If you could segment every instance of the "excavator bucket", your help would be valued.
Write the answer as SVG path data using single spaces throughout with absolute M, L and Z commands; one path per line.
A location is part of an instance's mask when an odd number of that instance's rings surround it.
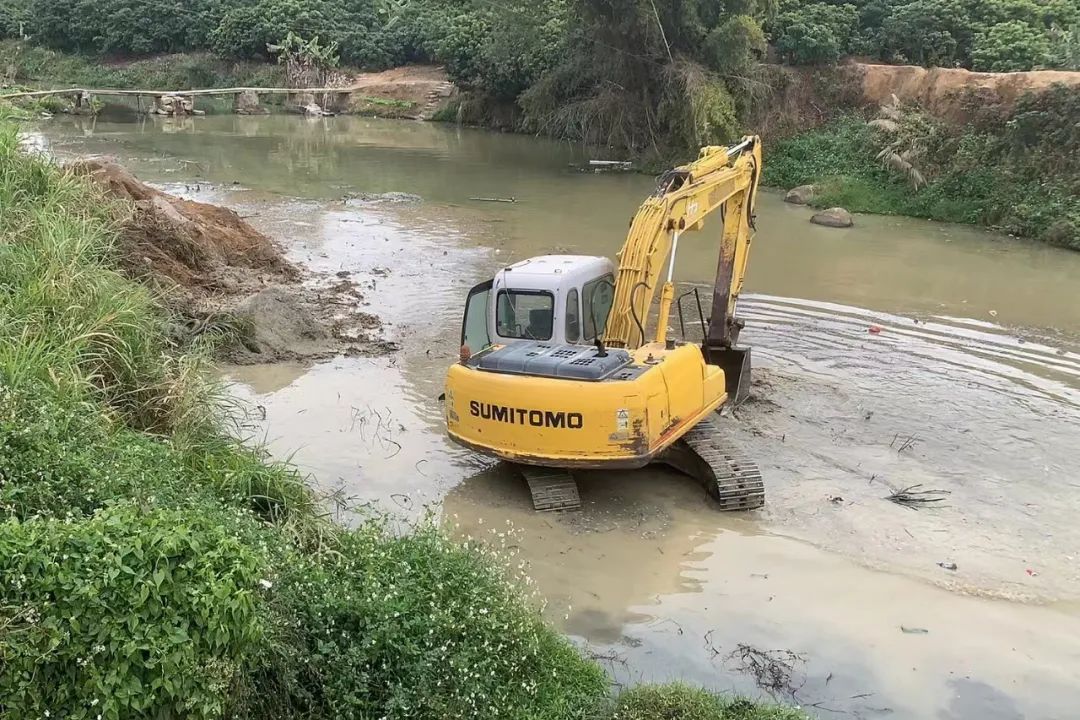
M 709 363 L 720 367 L 725 372 L 726 382 L 726 391 L 728 395 L 728 403 L 736 405 L 742 403 L 749 395 L 751 379 L 751 347 L 731 347 L 729 348 L 714 348 L 709 350 Z

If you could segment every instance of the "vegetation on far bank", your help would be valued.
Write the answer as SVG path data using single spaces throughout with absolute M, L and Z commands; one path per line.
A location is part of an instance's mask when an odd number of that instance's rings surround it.
M 0 37 L 27 38 L 31 44 L 103 58 L 103 77 L 120 70 L 107 59 L 184 51 L 208 52 L 237 61 L 272 60 L 273 48 L 292 33 L 333 46 L 346 66 L 377 70 L 410 62 L 442 62 L 455 82 L 471 94 L 473 105 L 462 109 L 480 119 L 502 108 L 513 108 L 509 125 L 518 130 L 544 133 L 662 158 L 685 152 L 691 146 L 721 142 L 738 135 L 747 112 L 770 93 L 770 76 L 759 65 L 769 52 L 789 63 L 819 65 L 853 54 L 893 62 L 1003 70 L 1080 67 L 1080 7 L 1071 0 L 872 0 L 798 2 L 794 0 L 649 0 L 549 0 L 541 3 L 477 0 L 207 0 L 165 5 L 133 0 L 0 0 Z M 248 65 L 200 78 L 196 67 L 169 69 L 180 85 L 216 85 L 217 79 L 252 71 Z M 72 68 L 59 67 L 52 77 L 75 74 Z
M 613 701 L 603 671 L 542 622 L 515 578 L 507 573 L 497 543 L 462 546 L 449 541 L 429 522 L 404 535 L 374 517 L 349 530 L 331 524 L 296 470 L 235 439 L 222 388 L 203 371 L 209 347 L 177 346 L 169 313 L 147 288 L 121 275 L 116 234 L 131 208 L 108 200 L 83 179 L 61 171 L 44 158 L 20 152 L 14 127 L 0 124 L 0 469 L 0 714 L 7 718 L 375 718 L 608 718 L 617 706 L 640 705 L 633 695 Z M 800 718 L 795 711 L 722 701 L 699 718 Z M 675 707 L 700 691 L 656 688 L 665 697 L 648 707 Z
M 793 0 L 616 0 L 550 0 L 540 3 L 475 0 L 312 0 L 206 0 L 166 7 L 134 0 L 0 0 L 0 36 L 29 38 L 24 42 L 0 41 L 0 73 L 11 84 L 69 84 L 168 87 L 280 84 L 284 73 L 273 50 L 295 36 L 349 66 L 374 69 L 411 62 L 440 62 L 464 93 L 437 118 L 559 137 L 602 149 L 612 157 L 633 157 L 641 168 L 659 168 L 686 160 L 702 145 L 719 144 L 775 124 L 787 138 L 769 158 L 766 180 L 784 186 L 804 181 L 823 185 L 822 197 L 861 211 L 896 213 L 987 225 L 1076 247 L 1075 169 L 1068 156 L 1076 153 L 1074 107 L 1055 94 L 1047 103 L 1032 97 L 1021 114 L 973 104 L 972 120 L 953 126 L 934 121 L 907 123 L 900 152 L 921 153 L 927 186 L 908 186 L 871 157 L 894 140 L 849 130 L 842 114 L 858 111 L 856 93 L 848 93 L 829 64 L 851 55 L 888 61 L 1003 71 L 1037 68 L 1080 68 L 1080 6 L 1072 0 L 870 0 L 797 2 Z M 800 93 L 817 114 L 793 114 L 818 128 L 761 120 Z M 792 74 L 762 61 L 768 57 L 814 66 L 805 88 L 792 89 Z M 109 57 L 181 51 L 196 53 L 119 62 Z M 1056 142 L 1040 142 L 1018 128 L 1051 128 Z M 357 110 L 379 110 L 372 100 L 360 100 Z
M 690 30 L 697 45 L 711 46 L 710 54 L 733 55 L 768 38 L 785 60 L 801 63 L 828 62 L 848 54 L 901 63 L 971 67 L 978 70 L 1007 71 L 1047 67 L 1076 68 L 1080 59 L 1079 9 L 1073 0 L 875 0 L 825 1 L 770 0 L 764 3 L 730 0 L 718 4 L 668 0 L 608 4 L 587 0 L 550 0 L 542 3 L 508 2 L 492 3 L 481 0 L 305 0 L 195 0 L 183 3 L 149 3 L 138 0 L 0 0 L 0 37 L 29 37 L 42 44 L 81 53 L 139 55 L 208 49 L 224 57 L 245 59 L 266 54 L 266 44 L 279 42 L 290 31 L 340 44 L 345 63 L 366 67 L 385 67 L 422 59 L 451 63 L 462 81 L 472 74 L 492 89 L 527 84 L 563 62 L 565 51 L 597 32 L 612 52 L 627 50 L 652 55 L 652 45 L 667 42 L 675 55 L 680 35 Z M 651 20 L 630 38 L 617 31 L 632 29 L 638 16 Z M 605 13 L 628 24 L 603 27 Z
M 107 60 L 95 56 L 69 53 L 15 40 L 0 40 L 0 77 L 10 84 L 49 88 L 74 87 L 97 88 L 142 88 L 158 90 L 179 90 L 193 88 L 238 87 L 275 87 L 284 84 L 284 70 L 281 66 L 263 61 L 228 59 L 204 52 L 163 55 L 143 59 Z
M 991 106 L 978 109 L 967 127 L 932 118 L 914 108 L 897 108 L 894 130 L 870 127 L 862 117 L 847 116 L 825 126 L 767 146 L 763 183 L 784 188 L 813 183 L 817 189 L 812 203 L 825 207 L 840 206 L 852 211 L 913 216 L 942 221 L 978 224 L 1080 250 L 1080 132 L 1074 118 L 1080 117 L 1080 93 L 1059 84 L 1042 94 L 1025 96 L 1004 116 Z

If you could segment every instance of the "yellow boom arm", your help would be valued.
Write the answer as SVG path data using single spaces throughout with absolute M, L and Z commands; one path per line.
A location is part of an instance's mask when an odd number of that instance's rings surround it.
M 720 207 L 723 227 L 707 343 L 711 347 L 730 347 L 738 333 L 734 320 L 735 303 L 742 287 L 748 255 L 761 159 L 760 140 L 755 136 L 747 136 L 731 147 L 710 146 L 701 149 L 699 159 L 661 175 L 657 191 L 641 205 L 633 219 L 627 238 L 618 255 L 618 268 L 613 301 L 604 335 L 605 344 L 612 347 L 636 348 L 645 343 L 644 330 L 655 290 L 667 261 L 667 274 L 662 287 L 655 341 L 663 343 L 666 339 L 668 320 L 674 293 L 672 277 L 678 242 L 683 232 L 701 229 L 707 215 Z

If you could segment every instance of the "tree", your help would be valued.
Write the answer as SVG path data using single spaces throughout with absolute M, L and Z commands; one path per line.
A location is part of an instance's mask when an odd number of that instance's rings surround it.
M 967 59 L 974 30 L 971 17 L 964 0 L 916 0 L 898 6 L 882 21 L 882 56 L 889 61 L 907 62 L 930 66 L 950 66 L 961 64 Z
M 780 14 L 773 38 L 777 51 L 785 61 L 795 64 L 814 64 L 834 62 L 848 50 L 858 23 L 858 13 L 855 5 L 804 4 Z
M 1070 28 L 1063 28 L 1053 27 L 1049 33 L 1050 51 L 1050 60 L 1054 66 L 1066 70 L 1080 70 L 1080 23 Z
M 210 31 L 216 26 L 219 15 L 217 0 L 194 0 L 184 3 L 161 3 L 144 0 L 69 0 L 65 3 L 54 0 L 29 0 L 29 15 L 33 20 L 27 30 L 43 42 L 61 49 L 87 52 L 143 54 L 158 52 L 169 52 L 198 47 L 206 47 Z
M 268 45 L 279 42 L 291 33 L 312 37 L 334 37 L 336 28 L 326 14 L 326 3 L 322 0 L 236 0 L 225 12 L 220 22 L 211 35 L 212 49 L 221 55 L 243 57 L 269 58 Z
M 267 50 L 277 56 L 277 62 L 285 67 L 288 87 L 325 87 L 328 73 L 339 64 L 338 43 L 321 44 L 317 36 L 307 41 L 290 31 L 280 44 L 268 46 Z
M 30 21 L 29 9 L 25 0 L 0 0 L 0 38 L 18 38 L 31 30 Z
M 1013 20 L 996 24 L 975 36 L 972 50 L 973 68 L 980 71 L 1005 72 L 1028 70 L 1046 65 L 1050 55 L 1049 41 L 1044 31 L 1018 20 Z
M 520 100 L 529 129 L 644 153 L 668 160 L 671 155 L 683 156 L 692 145 L 723 143 L 738 135 L 733 88 L 745 83 L 765 45 L 760 21 L 776 12 L 775 3 L 755 0 L 574 0 L 569 13 L 574 20 L 565 42 L 566 56 L 522 95 Z
M 753 63 L 765 55 L 766 47 L 765 36 L 760 24 L 751 16 L 741 14 L 732 16 L 709 32 L 705 39 L 702 50 L 704 63 L 713 70 L 744 74 L 748 74 Z

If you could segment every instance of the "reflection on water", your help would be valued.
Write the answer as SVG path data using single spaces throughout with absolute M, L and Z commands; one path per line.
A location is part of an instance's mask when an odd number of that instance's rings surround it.
M 39 127 L 55 152 L 120 154 L 140 176 L 157 181 L 195 177 L 220 185 L 239 184 L 292 197 L 329 200 L 348 192 L 408 192 L 420 195 L 428 204 L 455 207 L 469 218 L 461 229 L 471 236 L 474 224 L 496 229 L 504 257 L 519 259 L 557 246 L 591 254 L 613 254 L 622 242 L 631 215 L 654 183 L 641 175 L 579 173 L 569 165 L 580 159 L 568 144 L 437 124 L 344 117 L 311 119 L 288 116 L 247 117 L 215 116 L 190 119 L 179 129 L 156 117 L 134 125 L 68 117 Z M 839 230 L 809 224 L 810 209 L 784 204 L 777 194 L 762 194 L 758 225 L 747 289 L 776 295 L 839 302 L 898 313 L 931 312 L 1015 325 L 1080 332 L 1080 303 L 1075 302 L 1075 278 L 1080 276 L 1080 254 L 992 235 L 977 229 L 882 216 L 858 216 L 855 229 Z M 716 259 L 715 233 L 708 227 L 680 242 L 679 276 L 688 281 L 712 282 Z M 517 203 L 477 203 L 469 197 L 516 197 Z
M 357 118 L 221 117 L 126 124 L 75 118 L 42 125 L 34 138 L 54 153 L 115 154 L 143 177 L 195 198 L 229 204 L 282 243 L 291 257 L 321 272 L 348 271 L 402 350 L 384 358 L 341 358 L 322 364 L 225 369 L 239 394 L 262 406 L 251 424 L 279 456 L 291 455 L 322 487 L 412 513 L 439 501 L 464 532 L 508 519 L 522 532 L 521 549 L 549 603 L 549 617 L 607 658 L 618 680 L 688 678 L 720 689 L 757 690 L 730 655 L 741 643 L 802 654 L 796 698 L 824 716 L 951 718 L 1070 717 L 1080 696 L 1080 536 L 1076 438 L 1080 436 L 1080 304 L 1075 301 L 1080 254 L 1014 241 L 969 228 L 885 217 L 860 217 L 850 231 L 809 225 L 809 211 L 763 194 L 743 313 L 758 369 L 753 400 L 724 421 L 727 430 L 766 470 L 766 510 L 748 516 L 718 515 L 701 489 L 668 469 L 581 474 L 582 513 L 558 516 L 534 514 L 517 475 L 445 442 L 437 396 L 457 351 L 461 304 L 468 288 L 510 261 L 554 250 L 610 255 L 620 246 L 630 216 L 653 183 L 643 176 L 581 174 L 571 169 L 574 149 L 558 143 L 429 124 Z M 689 283 L 711 283 L 716 261 L 715 233 L 708 229 L 681 242 L 677 274 Z M 882 499 L 893 489 L 918 484 L 950 491 L 947 507 L 915 512 Z M 421 204 L 344 204 L 345 193 L 418 193 Z M 516 197 L 516 203 L 472 202 L 478 196 Z M 994 598 L 1043 601 L 1041 608 Z M 927 634 L 904 634 L 900 626 L 926 628 Z
M 581 478 L 582 512 L 562 515 L 533 513 L 525 485 L 504 466 L 471 476 L 449 493 L 443 503 L 448 522 L 462 536 L 484 537 L 487 528 L 511 524 L 529 573 L 548 602 L 547 617 L 567 632 L 587 639 L 593 652 L 608 660 L 618 681 L 685 679 L 753 695 L 761 692 L 738 658 L 740 644 L 767 650 L 789 650 L 797 654 L 791 685 L 794 695 L 779 691 L 777 698 L 861 717 L 940 717 L 979 718 L 1056 717 L 1075 700 L 1080 672 L 1080 617 L 1063 609 L 1034 607 L 957 595 L 902 576 L 870 571 L 846 559 L 785 538 L 761 534 L 761 526 L 743 517 L 716 513 L 695 483 L 671 473 L 587 473 Z M 905 633 L 903 627 L 924 629 L 926 633 Z

